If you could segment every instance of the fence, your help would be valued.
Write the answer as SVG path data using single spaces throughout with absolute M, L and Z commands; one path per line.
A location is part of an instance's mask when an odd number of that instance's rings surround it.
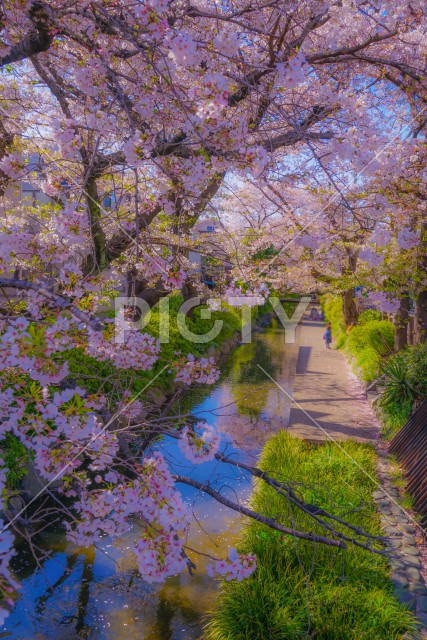
M 413 415 L 391 442 L 390 447 L 390 452 L 395 454 L 399 462 L 404 470 L 407 483 L 407 490 L 414 500 L 414 505 L 417 512 L 421 515 L 422 519 L 421 524 L 427 530 L 427 399 Z

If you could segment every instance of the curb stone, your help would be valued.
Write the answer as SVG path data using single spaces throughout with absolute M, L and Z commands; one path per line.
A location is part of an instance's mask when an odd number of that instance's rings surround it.
M 420 631 L 427 629 L 427 587 L 421 574 L 421 567 L 420 554 L 415 539 L 415 529 L 409 521 L 404 512 L 397 507 L 393 501 L 399 497 L 398 489 L 391 484 L 389 469 L 389 462 L 385 453 L 379 450 L 378 475 L 383 490 L 379 489 L 374 491 L 373 496 L 385 535 L 391 536 L 385 545 L 391 553 L 390 562 L 392 570 L 391 575 L 395 595 L 399 602 L 415 613 L 419 624 Z M 402 640 L 412 640 L 419 638 L 418 634 L 407 633 Z

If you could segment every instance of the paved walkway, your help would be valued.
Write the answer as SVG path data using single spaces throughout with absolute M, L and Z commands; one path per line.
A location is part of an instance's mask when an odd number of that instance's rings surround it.
M 325 324 L 307 319 L 300 326 L 297 335 L 299 350 L 293 396 L 297 404 L 292 405 L 289 421 L 289 431 L 295 435 L 313 441 L 352 439 L 358 441 L 374 441 L 378 434 L 378 425 L 361 386 L 351 371 L 342 352 L 332 349 L 327 351 L 322 338 Z M 321 426 L 316 426 L 311 417 Z

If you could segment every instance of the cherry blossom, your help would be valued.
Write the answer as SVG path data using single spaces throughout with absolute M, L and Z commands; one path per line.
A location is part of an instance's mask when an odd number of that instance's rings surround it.
M 213 358 L 206 358 L 202 357 L 198 359 L 191 354 L 189 354 L 186 362 L 178 363 L 176 367 L 178 371 L 174 379 L 189 385 L 193 383 L 204 384 L 212 384 L 218 380 L 221 372 L 215 367 L 215 362 Z
M 230 581 L 235 579 L 239 582 L 248 577 L 256 570 L 256 557 L 252 554 L 240 554 L 234 549 L 230 547 L 227 559 L 217 561 L 213 564 L 208 566 L 208 574 L 213 577 L 216 574 L 220 576 L 227 581 Z
M 403 228 L 398 232 L 397 239 L 398 243 L 401 248 L 405 250 L 408 250 L 413 248 L 419 244 L 420 235 L 418 231 L 414 231 L 408 228 Z
M 217 292 L 243 302 L 249 295 L 263 303 L 270 292 L 350 291 L 361 282 L 371 293 L 371 301 L 392 314 L 401 291 L 417 299 L 417 324 L 422 328 L 425 275 L 425 126 L 418 106 L 425 103 L 425 13 L 422 1 L 387 0 L 368 10 L 360 2 L 328 4 L 311 0 L 296 3 L 180 4 L 157 0 L 142 3 L 123 0 L 29 2 L 3 2 L 0 45 L 3 105 L 1 117 L 0 184 L 3 217 L 0 227 L 0 276 L 3 288 L 17 291 L 0 326 L 0 415 L 3 433 L 12 433 L 34 452 L 34 464 L 44 480 L 61 477 L 60 490 L 73 502 L 74 516 L 64 514 L 71 539 L 77 544 L 90 545 L 101 535 L 117 536 L 129 529 L 133 517 L 141 521 L 142 535 L 134 550 L 141 574 L 150 581 L 163 579 L 187 567 L 183 545 L 190 518 L 164 458 L 143 451 L 139 460 L 125 460 L 108 416 L 121 412 L 123 439 L 142 413 L 144 400 L 126 394 L 137 371 L 151 371 L 163 356 L 157 338 L 103 319 L 112 299 L 134 289 L 153 305 L 165 294 L 192 289 L 205 298 L 210 294 L 188 257 L 192 250 L 227 265 L 217 277 Z M 92 394 L 74 385 L 66 352 L 76 350 L 116 369 L 113 391 Z M 220 377 L 213 360 L 189 354 L 164 362 L 181 383 L 212 384 Z M 219 444 L 219 435 L 202 423 L 182 430 L 179 445 L 194 464 L 213 457 Z M 255 559 L 232 552 L 212 569 L 227 579 L 239 579 L 255 570 Z M 206 213 L 220 218 L 222 231 L 207 241 L 193 230 Z M 40 200 L 17 203 L 12 192 L 24 183 L 37 187 Z M 5 593 L 12 538 L 5 533 L 1 562 Z M 119 462 L 125 463 L 130 477 L 124 475 Z
M 215 455 L 218 451 L 221 439 L 213 426 L 203 422 L 199 422 L 191 427 L 186 426 L 181 432 L 179 442 L 179 446 L 187 459 L 196 464 L 199 464 L 209 460 L 214 459 Z
M 389 295 L 385 292 L 379 291 L 374 292 L 370 292 L 368 297 L 369 297 L 370 302 L 376 306 L 382 311 L 386 313 L 394 313 L 398 310 L 400 306 L 400 302 Z

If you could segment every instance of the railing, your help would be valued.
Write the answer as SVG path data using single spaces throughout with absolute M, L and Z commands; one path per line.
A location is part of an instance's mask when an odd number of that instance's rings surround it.
M 407 490 L 414 500 L 414 505 L 415 509 L 422 517 L 421 525 L 427 530 L 427 399 L 413 415 L 406 424 L 392 440 L 390 446 L 390 452 L 396 455 L 399 462 L 404 470 L 407 483 Z

